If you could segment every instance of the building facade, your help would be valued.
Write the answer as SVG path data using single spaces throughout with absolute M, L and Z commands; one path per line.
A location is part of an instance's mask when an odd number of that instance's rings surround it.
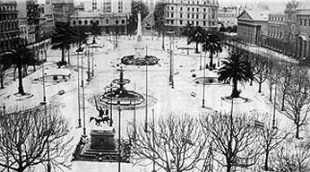
M 301 9 L 297 9 L 296 15 L 297 25 L 297 35 L 298 33 L 296 40 L 297 38 L 296 44 L 297 42 L 297 57 L 300 59 L 306 59 L 310 61 L 310 8 L 305 8 L 307 9 L 302 8 Z
M 236 26 L 237 24 L 237 18 L 240 14 L 241 9 L 235 6 L 233 7 L 224 7 L 219 9 L 218 12 L 218 18 L 219 24 L 220 24 L 224 27 L 232 26 Z
M 69 23 L 70 15 L 72 15 L 74 12 L 74 4 L 73 0 L 48 0 L 52 3 L 53 9 L 53 14 L 55 19 L 55 23 Z
M 98 11 L 106 13 L 129 13 L 131 10 L 131 0 L 86 0 L 84 3 L 84 10 L 87 11 Z
M 244 10 L 237 18 L 238 22 L 238 26 L 237 33 L 238 37 L 241 38 L 244 43 L 251 44 L 260 44 L 261 40 L 261 35 L 265 35 L 267 34 L 268 22 L 268 11 L 262 11 Z
M 286 26 L 284 40 L 285 47 L 284 52 L 286 55 L 295 56 L 296 56 L 297 52 L 297 43 L 295 38 L 297 34 L 296 25 L 297 25 L 296 21 L 296 15 L 298 4 L 298 3 L 294 1 L 286 3 L 286 7 L 284 12 L 285 16 L 285 20 Z
M 20 31 L 18 27 L 18 16 L 17 5 L 16 1 L 5 1 L 1 2 L 0 0 L 0 55 L 8 50 L 13 48 L 14 44 L 19 39 L 19 35 Z
M 93 23 L 97 23 L 99 29 L 102 34 L 108 34 L 112 33 L 121 34 L 127 34 L 127 19 L 129 14 L 127 13 L 105 13 L 97 11 L 80 11 L 73 14 L 70 18 L 70 25 L 80 30 L 81 31 L 90 32 L 93 26 Z
M 165 25 L 168 29 L 170 28 L 176 30 L 183 28 L 188 24 L 192 24 L 194 26 L 200 26 L 205 29 L 208 30 L 217 30 L 218 24 L 218 10 L 219 6 L 217 0 L 163 0 L 162 2 L 166 3 L 166 10 L 164 18 L 165 18 Z
M 281 52 L 285 49 L 285 44 L 284 44 L 286 28 L 285 14 L 283 13 L 277 13 L 275 14 L 269 14 L 268 17 L 268 23 L 267 28 L 268 30 L 266 35 L 262 35 L 261 44 L 261 45 L 269 48 L 276 51 Z

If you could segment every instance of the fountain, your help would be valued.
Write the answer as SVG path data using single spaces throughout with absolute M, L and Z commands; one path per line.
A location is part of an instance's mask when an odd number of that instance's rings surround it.
M 138 19 L 137 34 L 135 48 L 135 55 L 124 56 L 121 60 L 121 64 L 122 63 L 126 65 L 154 65 L 158 63 L 159 59 L 154 56 L 152 56 L 145 54 L 145 48 L 143 44 L 142 43 L 142 33 L 141 18 L 141 14 L 139 11 L 138 15 Z
M 118 105 L 119 101 L 121 106 L 129 106 L 138 105 L 145 101 L 142 95 L 136 92 L 127 90 L 125 89 L 124 85 L 128 84 L 131 81 L 128 79 L 124 79 L 124 75 L 123 73 L 124 71 L 122 67 L 119 69 L 120 73 L 120 77 L 119 79 L 115 79 L 111 82 L 119 86 L 115 88 L 115 89 L 107 91 L 101 96 L 98 99 L 106 104 L 113 105 Z

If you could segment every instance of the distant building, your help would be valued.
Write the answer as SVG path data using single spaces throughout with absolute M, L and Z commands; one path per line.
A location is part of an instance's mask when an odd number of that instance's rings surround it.
M 218 10 L 219 6 L 217 0 L 190 0 L 192 1 L 184 0 L 162 0 L 162 2 L 167 3 L 166 7 L 165 18 L 165 25 L 168 29 L 179 30 L 186 26 L 187 24 L 191 24 L 194 26 L 200 26 L 208 30 L 217 30 L 218 22 Z
M 152 13 L 150 12 L 154 12 L 156 3 L 156 0 L 142 0 L 142 2 L 144 2 L 147 7 L 149 12 Z
M 53 9 L 53 13 L 55 20 L 56 23 L 69 23 L 70 14 L 71 15 L 72 15 L 74 11 L 74 4 L 73 0 L 48 0 L 52 2 Z
M 224 27 L 233 26 L 237 25 L 237 18 L 240 14 L 241 12 L 240 8 L 239 8 L 235 6 L 231 7 L 224 7 L 219 9 L 218 12 L 218 20 L 219 24 L 220 24 Z
M 284 45 L 285 39 L 285 33 L 286 27 L 285 14 L 283 13 L 278 13 L 274 14 L 269 14 L 268 17 L 268 24 L 267 28 L 268 30 L 266 35 L 262 35 L 261 44 L 262 45 L 274 50 L 281 52 L 283 52 L 285 44 Z
M 297 48 L 297 58 L 307 60 L 307 62 L 310 62 L 310 2 L 304 1 L 305 2 L 300 2 L 296 11 L 296 23 L 297 29 L 296 27 L 297 36 L 296 40 L 297 44 L 296 50 Z
M 296 15 L 298 4 L 298 3 L 293 0 L 292 2 L 288 2 L 284 11 L 285 17 L 286 26 L 285 33 L 285 38 L 284 42 L 285 46 L 284 52 L 288 55 L 295 56 L 297 55 L 297 44 L 296 40 L 297 30 Z
M 102 34 L 108 34 L 112 33 L 123 34 L 127 34 L 127 20 L 129 13 L 107 13 L 96 11 L 80 11 L 70 16 L 70 25 L 73 27 L 77 28 L 81 31 L 90 32 L 93 26 L 93 23 L 97 23 L 99 29 Z
M 249 10 L 245 10 L 237 17 L 238 21 L 238 26 L 237 33 L 238 37 L 242 39 L 245 43 L 252 44 L 259 44 L 260 42 L 261 35 L 267 35 L 268 27 L 268 11 L 257 11 Z
M 5 52 L 10 49 L 12 49 L 14 45 L 19 38 L 19 35 L 20 31 L 18 27 L 18 16 L 17 5 L 16 1 L 0 1 L 0 56 Z
M 106 13 L 112 13 L 110 12 L 117 13 L 129 13 L 131 10 L 131 0 L 85 0 L 84 3 L 84 10 L 87 11 L 98 11 Z

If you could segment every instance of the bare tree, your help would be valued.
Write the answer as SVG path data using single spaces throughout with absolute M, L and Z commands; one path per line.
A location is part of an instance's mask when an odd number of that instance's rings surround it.
M 206 147 L 206 138 L 202 136 L 202 132 L 198 122 L 193 118 L 187 115 L 180 116 L 174 115 L 170 115 L 167 117 L 159 119 L 155 125 L 153 124 L 150 125 L 150 131 L 145 132 L 144 125 L 140 125 L 137 129 L 136 137 L 132 144 L 132 151 L 133 159 L 138 163 L 147 163 L 152 161 L 158 166 L 168 172 L 175 171 L 177 172 L 190 171 L 200 165 L 207 164 L 203 162 L 208 159 L 208 153 Z M 129 138 L 133 138 L 133 134 L 129 134 Z
M 275 171 L 288 172 L 308 172 L 310 169 L 310 152 L 308 148 L 306 148 L 299 146 L 294 146 L 292 147 L 282 147 L 277 151 L 276 152 L 272 160 L 274 165 L 273 166 Z
M 60 114 L 60 112 L 56 106 L 44 107 L 38 107 L 26 110 L 15 110 L 12 112 L 6 113 L 2 110 L 0 121 L 0 166 L 16 171 L 22 172 L 36 165 L 47 166 L 51 165 L 52 167 L 61 169 L 61 167 L 66 166 L 66 160 L 68 160 L 68 152 L 69 148 L 68 145 L 72 139 L 66 137 L 69 131 L 68 122 Z
M 279 83 L 278 81 L 279 89 L 280 90 L 282 95 L 281 98 L 281 111 L 284 111 L 284 107 L 285 99 L 287 91 L 288 88 L 291 83 L 292 80 L 294 76 L 293 74 L 295 70 L 299 70 L 294 67 L 296 66 L 290 65 L 286 65 L 280 72 Z
M 267 59 L 261 58 L 252 58 L 251 63 L 255 80 L 258 82 L 259 86 L 258 92 L 261 93 L 262 84 L 266 81 L 269 75 L 269 68 Z
M 292 80 L 290 86 L 287 87 L 287 90 L 285 98 L 285 109 L 284 107 L 285 114 L 289 119 L 293 121 L 296 127 L 296 133 L 295 137 L 299 139 L 300 131 L 300 127 L 306 124 L 308 115 L 310 108 L 310 98 L 309 94 L 310 90 L 310 81 L 308 77 L 307 70 L 303 70 L 301 69 L 299 70 L 295 70 L 293 79 Z
M 226 171 L 229 172 L 233 171 L 234 168 L 239 167 L 248 167 L 254 165 L 257 161 L 261 153 L 261 148 L 257 144 L 259 139 L 259 135 L 257 129 L 254 124 L 254 120 L 249 119 L 244 115 L 240 115 L 237 117 L 232 118 L 227 112 L 223 113 L 215 112 L 217 113 L 205 115 L 201 120 L 201 124 L 205 132 L 210 135 L 208 140 L 213 143 L 214 151 L 216 153 L 215 157 L 215 161 L 224 167 L 226 167 Z
M 263 149 L 265 155 L 264 166 L 264 170 L 270 170 L 269 165 L 269 159 L 270 153 L 278 147 L 287 137 L 289 133 L 287 133 L 284 131 L 280 131 L 277 127 L 271 126 L 271 123 L 266 120 L 263 122 L 265 122 L 264 125 L 260 126 L 259 127 L 259 131 L 260 137 L 259 142 Z M 264 119 L 266 119 L 267 116 L 266 115 Z

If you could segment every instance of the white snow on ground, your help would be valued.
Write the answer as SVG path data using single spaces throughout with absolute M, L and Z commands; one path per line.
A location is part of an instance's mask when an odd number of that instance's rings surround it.
M 174 50 L 174 90 L 169 85 L 169 61 L 168 51 L 161 50 L 161 38 L 143 37 L 143 42 L 148 48 L 148 54 L 160 58 L 159 65 L 148 67 L 148 94 L 156 99 L 156 102 L 151 103 L 148 110 L 148 120 L 152 119 L 152 110 L 154 109 L 156 119 L 169 113 L 180 114 L 188 113 L 192 115 L 199 115 L 210 110 L 225 111 L 230 111 L 231 107 L 231 103 L 220 98 L 230 95 L 232 89 L 230 85 L 206 85 L 205 99 L 207 108 L 202 108 L 202 85 L 194 83 L 192 76 L 193 72 L 202 77 L 202 71 L 199 71 L 200 61 L 200 55 L 194 53 L 194 50 L 190 50 L 187 56 L 187 50 L 176 49 L 179 47 L 187 47 L 185 38 L 175 39 Z M 118 48 L 114 49 L 109 37 L 100 37 L 97 42 L 104 47 L 94 50 L 95 76 L 89 83 L 86 81 L 87 57 L 83 56 L 83 64 L 85 88 L 85 121 L 87 134 L 94 125 L 89 123 L 89 117 L 99 115 L 94 106 L 89 103 L 87 99 L 91 98 L 96 94 L 104 92 L 104 87 L 111 83 L 113 79 L 119 78 L 119 72 L 116 71 L 116 66 L 120 61 L 123 56 L 134 54 L 134 50 L 135 40 L 129 38 L 125 36 L 118 37 Z M 82 128 L 78 128 L 77 75 L 76 68 L 77 60 L 76 46 L 70 50 L 70 68 L 71 78 L 68 82 L 54 83 L 47 83 L 46 87 L 47 101 L 53 101 L 61 104 L 62 112 L 65 117 L 69 120 L 72 128 L 69 136 L 74 136 L 73 147 L 77 144 L 82 134 Z M 15 81 L 4 89 L 0 90 L 0 101 L 9 108 L 20 107 L 27 107 L 38 105 L 42 100 L 42 84 L 32 84 L 33 79 L 40 76 L 43 71 L 39 70 L 23 79 L 25 91 L 34 95 L 34 96 L 28 99 L 20 101 L 16 101 L 18 98 L 13 95 L 17 90 L 18 81 Z M 273 105 L 267 101 L 269 93 L 264 84 L 262 95 L 257 93 L 258 86 L 255 83 L 251 88 L 248 84 L 238 86 L 242 90 L 241 97 L 249 98 L 249 102 L 245 103 L 236 102 L 234 105 L 234 112 L 247 112 L 258 111 L 273 113 Z M 137 92 L 145 95 L 146 81 L 146 67 L 128 66 L 125 67 L 124 78 L 132 80 L 129 84 L 124 86 L 129 90 L 134 90 L 134 86 Z M 70 169 L 65 169 L 65 171 L 83 172 L 93 172 L 107 170 L 111 172 L 117 171 L 117 163 L 88 162 L 74 161 Z M 122 137 L 126 137 L 128 124 L 133 121 L 133 111 L 127 110 L 121 110 L 121 121 L 122 125 L 121 133 Z M 61 59 L 61 51 L 48 50 L 48 62 L 44 64 L 50 70 L 55 72 L 57 67 L 55 63 Z M 122 164 L 123 172 L 135 171 L 138 172 L 151 171 L 151 167 L 134 166 L 131 164 Z M 279 119 L 281 126 L 286 127 L 292 126 L 292 123 L 281 113 L 277 112 L 276 118 Z M 145 120 L 145 108 L 137 109 L 137 122 L 142 124 Z M 214 58 L 214 63 L 222 60 L 229 54 L 225 50 Z M 115 109 L 113 112 L 114 126 L 118 130 L 118 113 Z M 169 39 L 166 38 L 165 48 L 169 48 Z M 59 90 L 64 90 L 66 94 L 58 95 Z M 191 95 L 192 92 L 196 93 L 196 96 Z M 115 138 L 118 138 L 117 131 Z M 207 62 L 209 61 L 207 53 Z M 195 48 L 191 44 L 190 47 Z

